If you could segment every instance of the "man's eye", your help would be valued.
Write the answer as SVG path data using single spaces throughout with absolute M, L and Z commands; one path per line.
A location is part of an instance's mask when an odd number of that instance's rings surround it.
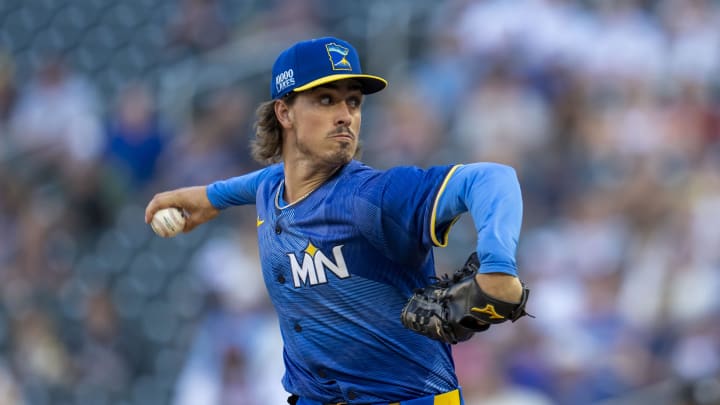
M 320 103 L 324 105 L 330 105 L 332 102 L 332 100 L 330 96 L 322 96 L 320 99 Z
M 361 100 L 358 98 L 350 98 L 348 101 L 348 105 L 355 108 L 359 107 L 361 103 Z

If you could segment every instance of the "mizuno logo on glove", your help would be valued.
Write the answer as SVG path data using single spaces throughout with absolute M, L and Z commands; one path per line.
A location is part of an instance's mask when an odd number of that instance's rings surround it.
M 472 307 L 469 311 L 473 312 L 486 314 L 490 316 L 490 319 L 504 319 L 505 317 L 497 313 L 493 305 L 491 304 L 487 304 L 484 308 Z

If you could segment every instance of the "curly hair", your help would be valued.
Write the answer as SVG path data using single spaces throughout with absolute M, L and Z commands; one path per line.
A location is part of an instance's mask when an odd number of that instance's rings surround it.
M 252 157 L 261 164 L 273 164 L 281 161 L 282 157 L 282 133 L 283 129 L 281 124 L 277 118 L 274 107 L 276 100 L 270 100 L 260 104 L 256 110 L 256 121 L 254 125 L 255 131 L 255 139 L 251 141 L 251 149 Z M 282 98 L 286 104 L 292 105 L 296 98 L 296 93 L 290 93 Z

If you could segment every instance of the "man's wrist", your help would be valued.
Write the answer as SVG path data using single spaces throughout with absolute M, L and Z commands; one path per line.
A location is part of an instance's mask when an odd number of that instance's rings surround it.
M 474 277 L 479 286 L 485 293 L 493 298 L 511 303 L 519 302 L 522 296 L 522 285 L 518 277 L 504 273 L 479 273 Z

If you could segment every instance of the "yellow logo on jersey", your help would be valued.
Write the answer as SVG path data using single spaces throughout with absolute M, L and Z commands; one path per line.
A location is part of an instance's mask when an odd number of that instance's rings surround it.
M 341 280 L 350 276 L 342 251 L 343 244 L 332 247 L 332 255 L 334 260 L 332 260 L 321 250 L 312 244 L 312 242 L 309 242 L 303 253 L 302 263 L 300 263 L 294 253 L 288 253 L 293 279 L 294 287 L 299 288 L 306 284 L 312 286 L 320 284 L 324 284 L 328 282 L 326 272 L 328 270 Z
M 256 220 L 256 226 L 258 227 L 262 225 L 265 221 L 261 219 L 260 219 L 259 215 Z
M 493 305 L 488 303 L 485 307 L 481 308 L 474 307 L 470 308 L 471 312 L 483 313 L 489 315 L 490 315 L 490 319 L 504 319 L 504 316 L 501 315 L 497 313 Z

